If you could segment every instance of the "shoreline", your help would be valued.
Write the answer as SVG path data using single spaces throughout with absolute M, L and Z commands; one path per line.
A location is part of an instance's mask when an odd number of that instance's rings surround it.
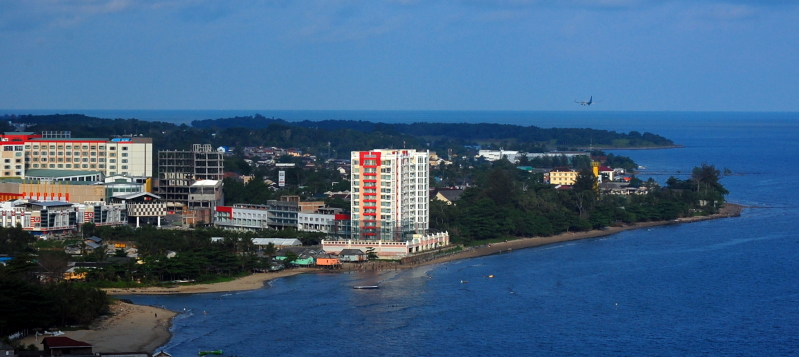
M 172 318 L 178 314 L 169 310 L 148 306 L 131 304 L 120 301 L 115 301 L 109 307 L 112 313 L 97 320 L 87 329 L 64 331 L 62 336 L 89 343 L 93 345 L 93 352 L 113 353 L 128 352 L 143 352 L 154 353 L 155 349 L 167 343 L 173 337 L 170 331 L 172 324 Z M 17 341 L 27 346 L 33 344 L 42 351 L 42 338 L 48 336 L 41 336 L 29 335 Z
M 169 287 L 123 288 L 111 288 L 103 289 L 110 295 L 156 295 L 193 294 L 246 291 L 262 288 L 265 283 L 275 279 L 317 271 L 326 271 L 330 272 L 345 271 L 387 270 L 408 269 L 415 267 L 496 254 L 510 250 L 531 248 L 558 243 L 609 236 L 625 231 L 668 225 L 698 222 L 740 216 L 741 212 L 745 206 L 732 203 L 725 203 L 718 213 L 713 215 L 681 218 L 669 221 L 658 221 L 644 222 L 618 227 L 608 227 L 604 229 L 579 232 L 568 232 L 548 237 L 521 238 L 474 247 L 470 247 L 446 256 L 434 256 L 430 259 L 410 264 L 402 264 L 391 262 L 346 263 L 344 269 L 338 270 L 324 270 L 317 268 L 295 268 L 267 273 L 256 273 L 227 282 L 191 285 L 181 285 Z
M 155 349 L 166 344 L 171 338 L 171 319 L 178 313 L 154 307 L 128 304 L 118 301 L 111 306 L 116 313 L 90 330 L 67 331 L 65 336 L 94 344 L 97 351 L 110 352 L 129 352 L 142 349 L 154 354 Z M 376 262 L 354 265 L 338 271 L 399 270 L 491 255 L 565 242 L 609 236 L 625 231 L 652 227 L 695 222 L 740 216 L 744 206 L 727 202 L 716 215 L 682 218 L 670 221 L 643 222 L 630 225 L 583 232 L 569 232 L 549 237 L 522 238 L 465 249 L 454 253 L 411 264 Z M 257 273 L 228 282 L 196 285 L 185 285 L 165 288 L 157 287 L 122 289 L 103 289 L 110 295 L 157 295 L 194 294 L 241 291 L 260 289 L 270 280 L 322 270 L 315 268 L 295 268 L 272 273 Z M 33 340 L 31 335 L 20 341 Z M 27 345 L 34 342 L 24 342 Z

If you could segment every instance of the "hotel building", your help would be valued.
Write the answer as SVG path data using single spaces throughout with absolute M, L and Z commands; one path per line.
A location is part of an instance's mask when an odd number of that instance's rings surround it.
M 429 153 L 408 149 L 379 149 L 370 151 L 356 151 L 351 153 L 351 189 L 352 239 L 366 241 L 381 241 L 402 242 L 411 240 L 414 234 L 425 234 L 429 226 L 429 208 L 428 204 L 429 178 Z
M 26 178 L 27 170 L 58 170 L 90 172 L 98 172 L 106 176 L 121 174 L 126 175 L 152 177 L 152 139 L 140 137 L 104 138 L 72 138 L 70 132 L 64 132 L 45 132 L 38 134 L 31 132 L 6 132 L 0 136 L 0 165 L 0 177 Z M 75 177 L 75 181 L 81 180 Z

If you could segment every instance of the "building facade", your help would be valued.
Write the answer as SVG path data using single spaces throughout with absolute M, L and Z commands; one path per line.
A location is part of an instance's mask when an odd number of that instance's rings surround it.
M 429 179 L 429 161 L 428 152 L 418 152 L 414 150 L 405 150 L 383 149 L 368 151 L 357 151 L 351 153 L 351 189 L 352 239 L 359 240 L 404 241 L 409 240 L 413 234 L 424 234 L 429 227 L 429 210 L 428 201 Z
M 191 150 L 167 150 L 158 152 L 158 177 L 154 185 L 154 192 L 165 201 L 170 212 L 182 214 L 189 210 L 193 185 L 199 181 L 206 180 L 221 181 L 223 177 L 223 167 L 224 161 L 223 154 L 218 152 L 209 144 L 194 144 Z M 195 191 L 204 189 L 195 187 Z
M 72 138 L 70 132 L 45 132 L 38 134 L 31 132 L 6 132 L 0 136 L 1 155 L 0 177 L 13 177 L 26 178 L 26 170 L 39 169 L 87 171 L 96 171 L 106 176 L 122 174 L 151 177 L 152 173 L 152 139 L 140 137 L 104 138 Z
M 557 168 L 552 170 L 549 174 L 549 178 L 550 184 L 557 185 L 564 185 L 569 186 L 573 185 L 576 181 L 578 173 L 577 171 L 565 168 Z

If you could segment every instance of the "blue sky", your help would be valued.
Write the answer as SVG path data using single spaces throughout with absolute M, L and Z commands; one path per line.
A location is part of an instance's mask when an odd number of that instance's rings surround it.
M 161 0 L 139 1 L 115 0 L 4 0 L 0 6 L 0 109 L 223 109 L 472 110 L 799 111 L 799 2 L 771 0 L 471 0 L 271 1 Z M 587 100 L 590 95 L 600 102 L 590 107 L 580 107 L 573 100 Z

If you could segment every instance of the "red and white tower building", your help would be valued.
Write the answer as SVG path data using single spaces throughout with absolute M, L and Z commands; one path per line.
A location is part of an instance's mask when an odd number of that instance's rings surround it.
M 429 152 L 420 152 L 410 149 L 377 149 L 369 151 L 355 151 L 351 153 L 351 189 L 352 239 L 360 241 L 375 241 L 400 242 L 412 240 L 414 234 L 426 234 L 429 227 L 429 207 L 428 203 L 429 181 Z

